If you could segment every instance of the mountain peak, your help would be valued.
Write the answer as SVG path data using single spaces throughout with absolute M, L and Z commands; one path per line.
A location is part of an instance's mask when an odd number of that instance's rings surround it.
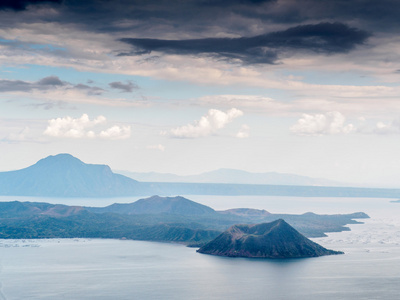
M 172 197 L 167 197 L 153 196 L 151 197 L 137 200 L 136 202 L 128 204 L 113 204 L 103 209 L 104 212 L 110 212 L 128 214 L 173 214 L 193 216 L 202 215 L 208 215 L 215 214 L 215 211 L 209 207 L 195 202 L 180 196 Z
M 90 168 L 95 168 L 100 171 L 104 174 L 108 174 L 108 176 L 113 173 L 111 169 L 108 165 L 100 164 L 87 164 L 75 157 L 70 154 L 66 153 L 63 153 L 55 155 L 51 155 L 38 161 L 37 163 L 27 168 L 36 168 L 39 170 L 50 172 L 50 171 L 59 173 L 68 170 L 68 173 L 73 172 L 81 172 Z
M 38 161 L 36 164 L 45 164 L 64 163 L 71 163 L 84 164 L 82 161 L 75 157 L 70 154 L 66 153 L 60 153 L 62 154 L 52 155 L 51 155 Z
M 80 161 L 79 159 L 68 153 L 58 153 L 60 154 L 52 155 L 51 155 L 43 159 L 50 159 L 54 158 L 55 159 L 65 159 L 76 160 Z

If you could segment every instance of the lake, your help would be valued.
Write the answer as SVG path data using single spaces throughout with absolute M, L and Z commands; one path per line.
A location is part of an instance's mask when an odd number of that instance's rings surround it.
M 274 213 L 302 213 L 310 211 L 318 213 L 350 213 L 362 210 L 372 217 L 363 224 L 351 225 L 351 232 L 333 233 L 324 238 L 312 239 L 328 248 L 344 251 L 345 255 L 329 256 L 316 258 L 280 260 L 228 258 L 199 254 L 193 249 L 178 244 L 120 240 L 82 239 L 10 240 L 0 240 L 0 299 L 286 299 L 397 299 L 400 292 L 400 223 L 399 219 L 400 203 L 391 203 L 389 199 L 343 198 L 259 197 L 190 196 L 189 199 L 208 205 L 217 210 L 238 207 L 248 207 L 264 209 Z M 1 197 L 0 201 L 23 200 L 82 205 L 103 206 L 115 202 L 133 202 L 134 198 L 102 199 L 98 200 L 92 199 L 44 199 L 13 197 Z

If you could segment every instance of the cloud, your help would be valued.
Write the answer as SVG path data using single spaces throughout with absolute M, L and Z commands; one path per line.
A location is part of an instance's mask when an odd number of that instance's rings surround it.
M 244 124 L 245 125 L 242 125 L 240 130 L 239 131 L 236 135 L 237 138 L 247 138 L 249 137 L 249 133 L 250 127 L 248 125 Z
M 161 144 L 157 144 L 159 145 L 150 145 L 146 147 L 147 149 L 158 150 L 163 152 L 164 150 L 165 152 L 165 146 Z
M 73 88 L 76 89 L 85 91 L 88 95 L 100 95 L 104 93 L 106 91 L 103 89 L 98 87 L 94 87 L 83 84 L 76 84 L 78 85 L 74 85 Z
M 246 110 L 252 110 L 258 112 L 262 111 L 271 112 L 284 111 L 289 109 L 290 105 L 275 100 L 269 97 L 262 96 L 256 95 L 231 95 L 227 94 L 225 95 L 215 95 L 205 96 L 193 99 L 190 99 L 194 102 L 192 103 L 208 106 L 212 105 L 222 107 L 231 107 L 246 108 Z
M 138 89 L 139 87 L 138 85 L 130 81 L 126 82 L 128 83 L 117 82 L 113 82 L 109 83 L 109 86 L 114 89 L 118 89 L 122 92 L 131 92 L 135 89 Z
M 32 139 L 30 137 L 30 129 L 27 125 L 25 128 L 21 130 L 17 133 L 9 133 L 8 136 L 0 140 L 1 142 L 12 143 L 17 143 L 27 141 L 32 141 Z
M 154 51 L 161 52 L 167 54 L 190 55 L 197 55 L 204 54 L 218 58 L 238 60 L 248 64 L 260 63 L 273 64 L 277 62 L 279 51 L 288 51 L 307 50 L 312 52 L 326 54 L 345 53 L 364 43 L 370 35 L 368 32 L 354 28 L 342 23 L 318 23 L 320 24 L 300 25 L 284 30 L 251 37 L 229 38 L 213 38 L 178 40 L 172 40 L 133 38 L 124 38 L 120 40 L 133 46 L 135 50 L 130 53 L 122 53 L 119 55 L 137 55 L 148 54 Z
M 194 124 L 190 124 L 183 126 L 170 130 L 169 135 L 173 137 L 180 138 L 195 138 L 204 137 L 212 134 L 218 130 L 223 128 L 234 119 L 243 115 L 243 112 L 235 108 L 233 108 L 225 112 L 215 109 L 210 109 L 206 115 L 199 120 L 194 122 Z M 161 133 L 165 135 L 169 133 L 163 132 Z
M 67 108 L 72 109 L 76 107 L 68 105 L 72 103 L 86 103 L 110 106 L 148 106 L 149 102 L 142 95 L 142 99 L 138 97 L 134 98 L 118 97 L 114 95 L 105 94 L 109 91 L 100 87 L 81 83 L 74 84 L 60 79 L 58 76 L 48 76 L 36 81 L 28 81 L 16 80 L 0 79 L 0 93 L 6 93 L 10 98 L 13 97 L 15 101 L 21 101 L 21 94 L 25 94 L 28 98 L 36 100 L 39 104 L 36 103 L 23 105 L 48 110 L 57 107 L 63 109 Z M 117 81 L 113 83 L 114 88 L 124 89 L 126 91 L 132 90 L 139 87 L 134 83 L 129 81 L 125 84 Z
M 37 82 L 37 85 L 40 86 L 62 86 L 66 85 L 66 83 L 62 81 L 56 76 L 52 75 L 53 76 L 50 76 L 43 78 Z
M 290 128 L 291 132 L 298 135 L 324 135 L 345 134 L 349 133 L 355 130 L 354 124 L 345 124 L 345 118 L 340 112 L 334 111 L 323 114 L 313 114 L 315 115 L 304 114 L 297 122 L 297 123 Z
M 99 137 L 107 139 L 126 139 L 130 137 L 131 131 L 131 127 L 129 126 L 119 126 L 115 125 L 103 131 L 99 134 Z
M 400 134 L 400 120 L 395 120 L 390 123 L 386 123 L 382 122 L 381 121 L 376 123 L 376 127 L 374 131 L 374 133 L 379 134 Z
M 55 108 L 62 109 L 66 109 L 75 110 L 76 108 L 75 106 L 71 106 L 67 103 L 63 101 L 44 101 L 46 102 L 38 103 L 32 103 L 23 105 L 23 106 L 28 107 L 35 108 L 33 109 L 38 109 L 40 108 L 46 110 L 50 110 Z
M 24 81 L 18 80 L 0 80 L 0 92 L 30 92 L 34 90 L 39 90 L 43 91 L 48 90 L 72 90 L 70 89 L 84 90 L 87 94 L 94 95 L 99 95 L 106 91 L 98 87 L 93 87 L 83 84 L 73 84 L 65 81 L 61 81 L 59 77 L 53 75 L 51 76 L 45 77 L 35 82 Z
M 96 125 L 106 121 L 106 119 L 103 115 L 98 117 L 92 121 L 89 118 L 88 114 L 84 114 L 79 118 L 75 119 L 69 116 L 62 118 L 52 119 L 48 122 L 48 126 L 42 134 L 54 137 L 65 137 L 74 138 L 93 137 L 93 131 L 88 131 L 88 128 L 92 128 Z
M 33 89 L 32 88 L 31 84 L 28 82 L 23 81 L 19 80 L 0 80 L 0 92 L 6 92 L 17 91 L 28 92 Z
M 52 119 L 48 121 L 48 125 L 46 129 L 43 134 L 48 136 L 60 138 L 91 138 L 118 139 L 125 139 L 130 137 L 131 130 L 130 126 L 119 126 L 115 125 L 111 127 L 104 130 L 97 134 L 92 129 L 97 126 L 106 122 L 106 118 L 101 115 L 91 121 L 87 114 L 83 114 L 80 118 L 75 119 L 69 116 L 61 118 Z

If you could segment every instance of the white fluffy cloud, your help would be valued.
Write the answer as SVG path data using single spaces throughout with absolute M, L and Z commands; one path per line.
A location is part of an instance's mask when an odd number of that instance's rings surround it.
M 200 119 L 192 124 L 185 125 L 171 130 L 169 134 L 173 137 L 182 138 L 195 138 L 207 136 L 211 134 L 224 127 L 234 119 L 243 115 L 243 112 L 235 108 L 233 108 L 225 112 L 215 109 L 210 109 L 207 114 Z
M 75 119 L 69 116 L 61 118 L 52 119 L 48 121 L 48 125 L 46 129 L 42 134 L 53 137 L 80 138 L 96 138 L 98 137 L 108 139 L 125 139 L 130 137 L 130 126 L 119 126 L 115 125 L 111 127 L 101 131 L 100 133 L 96 133 L 94 130 L 95 127 L 106 122 L 106 118 L 101 115 L 91 121 L 87 114 L 83 114 L 80 118 Z
M 100 137 L 108 139 L 126 139 L 130 137 L 131 131 L 131 127 L 129 126 L 119 126 L 115 125 L 103 131 L 99 134 Z
M 351 132 L 356 129 L 353 124 L 345 124 L 346 119 L 340 112 L 334 111 L 332 112 L 328 112 L 324 114 L 316 114 L 312 115 L 308 114 L 303 114 L 302 118 L 299 119 L 296 124 L 291 127 L 290 130 L 293 133 L 300 135 L 323 135 L 342 134 L 346 134 Z

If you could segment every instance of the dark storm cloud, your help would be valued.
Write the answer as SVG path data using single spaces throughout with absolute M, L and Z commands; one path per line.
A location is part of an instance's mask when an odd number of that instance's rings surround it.
M 186 32 L 193 35 L 210 35 L 211 31 L 224 31 L 238 34 L 242 36 L 249 35 L 252 26 L 265 27 L 263 31 L 268 33 L 268 27 L 272 24 L 285 24 L 291 26 L 307 23 L 333 22 L 352 23 L 356 27 L 371 31 L 377 28 L 389 31 L 397 31 L 397 27 L 400 23 L 400 0 L 354 0 L 350 1 L 338 0 L 227 0 L 160 0 L 156 1 L 140 0 L 24 0 L 0 0 L 0 10 L 8 9 L 19 10 L 22 14 L 24 9 L 30 8 L 34 9 L 38 4 L 51 4 L 56 14 L 37 14 L 24 15 L 24 22 L 37 22 L 38 18 L 42 20 L 68 24 L 100 32 L 106 32 L 110 31 L 123 32 L 140 29 L 141 37 L 149 37 L 166 38 L 162 35 L 170 35 L 173 31 Z M 4 16 L 4 24 L 22 21 Z
M 379 28 L 392 31 L 397 30 L 396 24 L 400 25 L 400 0 L 354 0 L 350 1 L 336 0 L 323 1 L 319 0 L 198 0 L 160 0 L 156 1 L 140 0 L 88 0 L 84 1 L 72 0 L 65 0 L 62 5 L 56 6 L 60 11 L 61 22 L 65 21 L 83 25 L 101 31 L 125 31 L 141 29 L 142 37 L 152 37 L 156 35 L 162 39 L 164 34 L 170 35 L 173 31 L 178 32 L 186 32 L 195 36 L 210 33 L 214 30 L 235 33 L 244 36 L 249 34 L 253 25 L 265 27 L 263 31 L 267 33 L 270 24 L 286 24 L 286 27 L 307 23 L 333 22 L 354 23 L 360 28 L 370 31 Z
M 28 5 L 33 5 L 47 3 L 60 3 L 63 1 L 61 0 L 0 0 L 0 10 L 8 10 L 6 9 L 17 11 L 21 11 L 26 9 Z
M 126 82 L 128 83 L 116 82 L 109 83 L 109 85 L 111 88 L 120 90 L 122 92 L 133 92 L 134 89 L 138 89 L 140 87 L 134 83 L 130 81 Z
M 298 50 L 303 50 L 327 54 L 344 53 L 350 51 L 357 45 L 363 44 L 370 35 L 368 32 L 347 26 L 347 25 L 339 23 L 322 23 L 313 25 L 301 25 L 282 31 L 269 33 L 252 37 L 230 38 L 210 38 L 200 39 L 178 40 L 145 39 L 129 38 L 124 38 L 120 41 L 133 45 L 135 50 L 130 53 L 122 53 L 119 55 L 138 55 L 154 51 L 161 52 L 168 54 L 191 55 L 195 55 L 204 54 L 221 58 L 230 59 L 238 59 L 246 63 L 275 63 L 278 58 L 279 52 L 284 51 L 294 52 Z

